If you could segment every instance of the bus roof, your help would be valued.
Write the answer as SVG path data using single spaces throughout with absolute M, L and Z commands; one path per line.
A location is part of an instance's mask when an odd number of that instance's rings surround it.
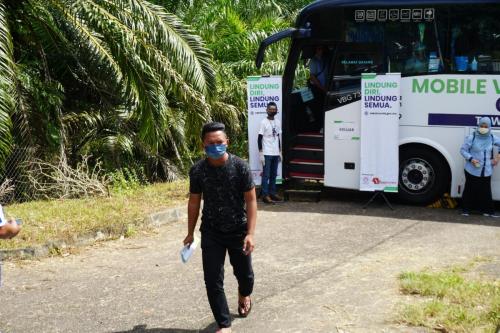
M 323 10 L 326 8 L 343 7 L 363 7 L 386 6 L 408 6 L 429 5 L 452 4 L 479 4 L 496 3 L 500 4 L 500 0 L 417 0 L 343 0 L 318 0 L 305 7 L 298 16 L 296 22 L 296 26 L 301 27 L 307 22 L 307 18 L 312 14 L 318 11 Z

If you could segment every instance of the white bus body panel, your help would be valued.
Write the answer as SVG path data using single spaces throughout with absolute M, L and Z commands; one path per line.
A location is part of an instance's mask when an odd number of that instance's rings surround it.
M 496 92 L 493 80 L 500 84 L 500 75 L 433 75 L 402 78 L 402 99 L 400 125 L 400 145 L 411 143 L 420 143 L 436 149 L 447 161 L 451 171 L 452 179 L 450 193 L 452 197 L 460 197 L 465 183 L 464 168 L 464 160 L 460 153 L 460 148 L 466 135 L 474 131 L 474 126 L 446 125 L 448 124 L 434 125 L 430 124 L 430 114 L 437 115 L 444 115 L 444 122 L 448 121 L 446 115 L 467 115 L 471 118 L 475 115 L 487 115 L 491 117 L 496 127 L 492 132 L 500 137 L 500 112 L 496 110 L 495 104 L 500 97 Z M 336 139 L 339 121 L 350 123 L 359 131 L 360 125 L 360 119 L 361 101 L 357 101 L 325 112 L 325 171 L 324 182 L 325 186 L 340 188 L 359 190 L 360 140 L 340 140 Z M 445 81 L 450 78 L 457 80 L 465 79 L 486 80 L 485 94 L 436 94 L 431 91 L 416 93 L 412 92 L 413 79 L 417 79 L 421 82 L 426 79 L 433 80 L 439 79 Z M 500 166 L 495 168 L 492 177 L 492 192 L 494 200 L 500 200 Z M 355 169 L 345 169 L 345 163 L 354 163 Z
M 325 112 L 324 142 L 325 164 L 324 182 L 325 186 L 349 189 L 359 189 L 359 184 L 360 172 L 359 168 L 360 152 L 360 140 L 335 139 L 337 126 L 339 121 L 350 124 L 357 129 L 357 135 L 359 138 L 360 124 L 360 113 L 361 105 L 359 101 Z M 355 169 L 345 169 L 344 163 L 354 163 Z

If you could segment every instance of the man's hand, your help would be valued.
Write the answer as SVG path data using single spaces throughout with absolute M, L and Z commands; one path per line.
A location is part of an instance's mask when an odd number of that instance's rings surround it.
M 246 256 L 253 252 L 255 245 L 253 238 L 253 235 L 248 234 L 245 238 L 243 243 L 243 250 Z
M 492 159 L 491 162 L 492 166 L 495 167 L 499 163 L 497 159 Z
M 279 157 L 279 162 L 283 163 L 283 158 L 282 153 L 280 150 Z
M 0 239 L 10 239 L 14 237 L 19 233 L 21 229 L 17 224 L 14 219 L 10 219 L 4 226 L 0 227 Z
M 265 165 L 265 158 L 263 152 L 259 152 L 259 158 L 262 165 Z
M 194 240 L 194 235 L 190 234 L 188 234 L 185 238 L 183 242 L 184 245 L 192 244 Z

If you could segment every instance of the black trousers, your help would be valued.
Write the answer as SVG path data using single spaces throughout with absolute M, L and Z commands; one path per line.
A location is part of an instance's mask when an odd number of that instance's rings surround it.
M 483 213 L 494 214 L 494 204 L 492 199 L 491 182 L 491 177 L 478 177 L 471 174 L 466 171 L 465 172 L 466 181 L 464 191 L 462 197 L 462 205 L 464 211 L 478 210 Z
M 238 282 L 238 290 L 241 296 L 248 296 L 253 292 L 254 279 L 254 275 L 252 267 L 251 255 L 245 255 L 243 251 L 243 244 L 244 236 L 230 237 L 218 237 L 209 233 L 202 233 L 201 244 L 204 276 L 207 294 L 211 309 L 216 321 L 220 328 L 231 327 L 231 318 L 224 290 L 224 264 L 227 250 L 229 254 L 230 262 L 233 268 L 233 272 Z
M 314 85 L 311 85 L 311 89 L 313 93 L 314 99 L 308 103 L 312 110 L 315 119 L 314 126 L 313 130 L 319 130 L 324 127 L 324 113 L 323 109 L 325 102 L 326 93 Z

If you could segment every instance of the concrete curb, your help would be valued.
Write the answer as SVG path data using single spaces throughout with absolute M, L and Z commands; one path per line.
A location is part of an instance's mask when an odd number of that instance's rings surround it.
M 86 235 L 78 237 L 74 242 L 68 243 L 64 241 L 52 241 L 40 246 L 14 249 L 0 250 L 0 260 L 13 259 L 31 259 L 45 257 L 52 253 L 56 253 L 70 247 L 77 248 L 91 245 L 97 242 L 116 239 L 116 234 L 114 238 L 112 235 L 106 234 L 98 230 L 96 234 Z M 149 214 L 143 220 L 144 224 L 157 228 L 167 224 L 176 222 L 181 220 L 187 218 L 187 213 L 185 207 L 177 207 Z

